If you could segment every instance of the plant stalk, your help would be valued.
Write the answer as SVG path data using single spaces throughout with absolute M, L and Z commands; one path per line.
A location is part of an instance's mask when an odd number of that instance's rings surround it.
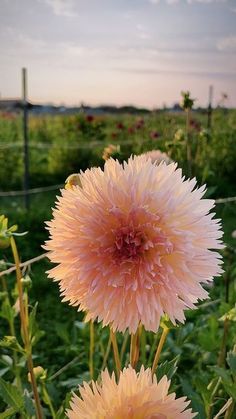
M 159 360 L 162 349 L 166 340 L 167 336 L 169 332 L 169 329 L 166 327 L 164 327 L 162 333 L 160 340 L 158 344 L 152 367 L 152 376 L 154 375 L 157 368 L 157 367 Z
M 119 354 L 118 348 L 117 344 L 116 333 L 113 332 L 111 328 L 110 331 L 110 335 L 113 348 L 115 363 L 116 367 L 117 377 L 119 379 L 121 368 L 121 364 Z
M 186 146 L 187 156 L 188 172 L 188 176 L 191 177 L 192 175 L 192 162 L 190 138 L 190 128 L 190 108 L 186 109 Z
M 26 310 L 24 305 L 23 290 L 21 281 L 22 277 L 20 266 L 20 262 L 17 248 L 15 240 L 13 236 L 11 236 L 10 242 L 16 268 L 16 272 L 17 286 L 19 298 L 20 314 L 21 323 L 23 339 L 25 347 L 27 359 L 27 364 L 31 380 L 31 383 L 35 401 L 37 419 L 43 419 L 43 415 L 38 392 L 37 385 L 33 369 L 32 350 L 31 343 L 29 337 L 28 329 L 27 324 L 27 317 Z
M 135 334 L 131 334 L 130 354 L 130 363 L 133 368 L 135 368 L 137 364 L 139 357 L 139 337 L 140 331 L 139 333 L 139 328 L 138 328 Z
M 94 365 L 93 361 L 94 351 L 94 324 L 92 320 L 90 322 L 90 343 L 89 360 L 89 365 L 90 377 L 92 381 L 94 377 Z

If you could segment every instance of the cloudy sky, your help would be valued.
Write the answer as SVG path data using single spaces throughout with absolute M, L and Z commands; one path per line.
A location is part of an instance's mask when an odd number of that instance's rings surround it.
M 29 89 L 29 97 L 32 101 L 77 104 L 83 102 L 89 104 L 134 104 L 138 106 L 154 107 L 179 101 L 180 91 L 189 89 L 200 105 L 206 105 L 209 85 L 214 85 L 214 104 L 218 102 L 223 91 L 229 94 L 229 106 L 236 106 L 236 0 L 0 0 L 0 92 L 2 97 L 15 97 L 21 94 L 21 69 L 24 65 L 28 69 Z

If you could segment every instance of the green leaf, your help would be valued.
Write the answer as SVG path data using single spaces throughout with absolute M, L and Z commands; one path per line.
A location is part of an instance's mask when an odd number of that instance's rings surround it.
M 5 419 L 11 417 L 11 419 L 16 412 L 17 412 L 17 410 L 13 408 L 10 408 L 6 410 L 4 411 L 6 412 L 0 413 L 0 419 Z
M 17 411 L 23 410 L 24 400 L 19 390 L 16 387 L 0 378 L 0 395 L 5 403 L 12 407 Z
M 230 372 L 220 367 L 216 366 L 212 366 L 211 369 L 216 372 L 217 375 L 223 379 L 226 383 L 230 383 L 232 381 L 231 379 Z
M 202 399 L 201 398 L 193 389 L 191 385 L 187 379 L 180 378 L 181 385 L 183 390 L 183 394 L 190 400 L 191 400 L 191 406 L 194 412 L 198 412 L 198 414 L 197 419 L 206 419 L 205 411 Z
M 18 342 L 15 336 L 3 336 L 5 337 L 1 340 L 0 341 L 0 347 L 9 348 L 9 349 L 17 351 L 23 354 L 25 354 L 25 350 L 24 349 Z
M 179 360 L 180 356 L 178 354 L 174 359 L 170 361 L 166 361 L 162 363 L 158 366 L 156 374 L 158 382 L 165 374 L 168 378 L 169 379 L 171 379 L 177 370 L 178 366 L 177 367 Z
M 29 316 L 29 339 L 32 340 L 32 336 L 33 337 L 36 330 L 36 315 L 38 303 L 37 301 L 33 308 Z
M 227 353 L 227 357 L 226 359 L 231 371 L 233 375 L 236 375 L 236 352 L 232 351 L 231 351 Z
M 6 319 L 10 323 L 12 323 L 14 319 L 14 316 L 15 312 L 13 308 L 11 306 L 8 299 L 5 299 L 2 304 L 2 308 L 0 312 L 0 315 L 1 317 Z
M 202 398 L 204 402 L 205 408 L 208 408 L 211 402 L 211 396 L 212 392 L 207 388 L 207 382 L 206 382 L 200 377 L 196 377 L 194 381 L 198 393 L 200 393 Z
M 24 406 L 26 411 L 30 418 L 32 418 L 35 414 L 35 409 L 33 401 L 29 393 L 25 388 L 23 396 L 24 400 Z
M 217 366 L 213 366 L 212 368 L 216 373 L 222 379 L 222 383 L 227 393 L 235 400 L 236 400 L 236 388 L 235 384 L 232 379 L 229 371 L 224 369 Z
M 66 418 L 63 406 L 62 405 L 56 413 L 55 418 L 56 419 L 64 419 Z
M 236 322 L 236 304 L 235 307 L 230 310 L 222 316 L 219 320 L 221 321 L 225 321 L 227 318 L 227 320 Z

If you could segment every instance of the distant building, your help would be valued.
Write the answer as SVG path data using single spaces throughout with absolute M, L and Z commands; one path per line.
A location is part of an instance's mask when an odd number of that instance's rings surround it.
M 0 111 L 11 112 L 19 112 L 23 107 L 23 100 L 19 98 L 11 98 L 7 99 L 0 99 Z M 28 103 L 28 108 L 30 108 L 31 109 L 33 105 L 29 102 Z

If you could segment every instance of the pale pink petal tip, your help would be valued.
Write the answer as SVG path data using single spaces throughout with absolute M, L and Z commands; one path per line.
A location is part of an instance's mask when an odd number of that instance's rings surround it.
M 124 331 L 128 328 L 133 334 L 141 321 L 146 330 L 157 331 L 162 315 L 167 314 L 173 323 L 185 321 L 184 310 L 189 308 L 193 309 L 198 300 L 204 300 L 208 295 L 201 284 L 206 284 L 222 272 L 219 250 L 223 247 L 221 241 L 222 233 L 219 223 L 209 211 L 214 207 L 214 200 L 202 199 L 206 187 L 196 188 L 196 180 L 184 180 L 180 169 L 173 163 L 167 165 L 163 162 L 158 165 L 145 156 L 134 156 L 122 165 L 117 161 L 110 159 L 105 163 L 103 172 L 100 168 L 91 168 L 80 174 L 80 187 L 62 190 L 53 213 L 53 219 L 48 225 L 50 237 L 45 246 L 51 261 L 57 265 L 49 273 L 49 277 L 59 282 L 63 299 L 87 312 L 87 319 L 97 319 L 115 330 Z
M 142 368 L 138 374 L 130 365 L 121 372 L 118 384 L 116 382 L 114 375 L 110 376 L 107 370 L 102 373 L 101 382 L 100 384 L 92 382 L 90 387 L 86 382 L 80 388 L 80 397 L 73 394 L 69 410 L 65 413 L 69 419 L 114 419 L 133 419 L 137 418 L 158 419 L 193 419 L 197 415 L 187 408 L 189 404 L 185 397 L 177 399 L 175 393 L 168 394 L 170 383 L 165 375 L 157 384 L 156 377 L 152 378 L 151 370 Z

